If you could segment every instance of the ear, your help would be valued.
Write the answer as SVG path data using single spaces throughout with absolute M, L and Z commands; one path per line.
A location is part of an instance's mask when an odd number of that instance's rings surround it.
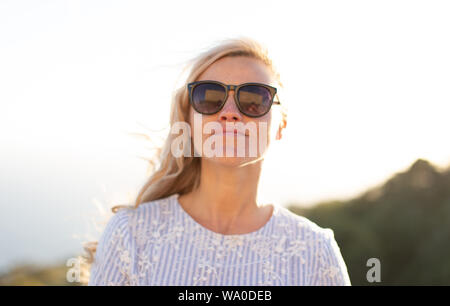
M 283 129 L 285 129 L 287 125 L 287 117 L 283 115 L 279 126 L 277 131 L 276 138 L 274 139 L 278 140 L 282 139 L 282 135 Z

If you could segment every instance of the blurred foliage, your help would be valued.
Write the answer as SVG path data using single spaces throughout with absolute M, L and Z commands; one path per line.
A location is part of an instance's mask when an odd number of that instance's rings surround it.
M 24 264 L 26 265 L 19 265 L 3 275 L 0 275 L 0 285 L 17 286 L 62 286 L 79 285 L 79 283 L 70 283 L 66 281 L 66 277 L 69 267 L 63 264 L 59 265 L 43 267 L 39 266 Z
M 369 258 L 379 258 L 381 266 L 381 285 L 450 285 L 450 168 L 440 172 L 426 160 L 418 159 L 407 171 L 396 174 L 381 186 L 374 188 L 351 200 L 320 203 L 310 208 L 300 208 L 298 204 L 289 206 L 290 210 L 309 219 L 322 227 L 329 228 L 333 230 L 345 262 L 353 285 L 376 285 L 367 281 L 366 274 L 370 267 L 365 266 Z
M 374 188 L 351 200 L 320 203 L 310 208 L 302 208 L 294 204 L 288 208 L 295 213 L 304 216 L 322 227 L 333 229 L 337 241 L 347 266 L 352 285 L 374 285 L 378 283 L 367 283 L 366 274 L 369 269 L 366 265 L 368 258 L 379 258 L 381 265 L 381 285 L 450 285 L 450 168 L 440 172 L 427 161 L 419 159 L 406 171 L 395 175 L 381 186 Z M 40 267 L 25 265 L 19 266 L 0 276 L 0 285 L 79 285 L 79 283 L 70 283 L 65 280 L 69 268 L 64 264 L 49 267 Z

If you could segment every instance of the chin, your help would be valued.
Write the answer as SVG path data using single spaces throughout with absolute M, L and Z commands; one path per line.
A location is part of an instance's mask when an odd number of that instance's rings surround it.
M 237 152 L 234 152 L 235 157 L 228 157 L 224 155 L 225 156 L 220 157 L 216 156 L 212 157 L 203 157 L 203 158 L 208 160 L 208 161 L 224 167 L 242 167 L 259 161 L 262 160 L 262 156 L 250 157 L 247 156 L 243 157 L 237 157 Z

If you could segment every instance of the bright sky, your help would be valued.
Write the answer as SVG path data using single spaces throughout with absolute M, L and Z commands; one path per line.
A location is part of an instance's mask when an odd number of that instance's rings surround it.
M 221 39 L 243 35 L 255 38 L 268 47 L 280 71 L 285 87 L 284 101 L 289 107 L 288 127 L 284 143 L 274 148 L 267 160 L 261 187 L 262 195 L 285 204 L 290 201 L 307 204 L 326 199 L 350 197 L 382 182 L 395 172 L 404 170 L 419 157 L 441 166 L 450 165 L 450 119 L 450 1 L 234 1 L 221 2 L 213 1 L 2 1 L 0 6 L 0 116 L 1 166 L 5 172 L 18 177 L 48 170 L 48 177 L 73 176 L 78 183 L 77 190 L 94 180 L 99 191 L 113 194 L 112 199 L 142 184 L 147 165 L 135 157 L 144 152 L 143 143 L 126 136 L 126 132 L 143 131 L 140 124 L 156 129 L 164 128 L 168 121 L 170 97 L 183 61 Z

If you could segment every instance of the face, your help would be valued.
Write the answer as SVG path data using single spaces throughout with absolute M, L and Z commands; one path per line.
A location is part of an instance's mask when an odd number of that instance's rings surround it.
M 273 105 L 270 111 L 262 117 L 255 118 L 247 116 L 240 112 L 235 102 L 234 91 L 230 90 L 224 106 L 218 113 L 210 115 L 201 115 L 190 106 L 190 120 L 191 130 L 201 141 L 193 140 L 195 150 L 202 153 L 202 159 L 211 162 L 227 166 L 242 166 L 262 159 L 274 132 L 277 134 L 277 139 L 281 138 L 281 129 L 283 125 L 279 126 L 280 131 L 271 131 L 272 125 L 273 113 L 278 106 Z M 276 87 L 276 83 L 270 70 L 261 60 L 240 56 L 238 57 L 226 57 L 217 61 L 210 66 L 198 77 L 197 81 L 208 80 L 214 80 L 229 85 L 239 85 L 243 83 L 254 82 L 266 84 Z M 222 151 L 222 157 L 207 155 L 207 150 L 216 154 Z M 221 131 L 215 128 L 221 126 Z M 198 127 L 201 127 L 200 136 Z

